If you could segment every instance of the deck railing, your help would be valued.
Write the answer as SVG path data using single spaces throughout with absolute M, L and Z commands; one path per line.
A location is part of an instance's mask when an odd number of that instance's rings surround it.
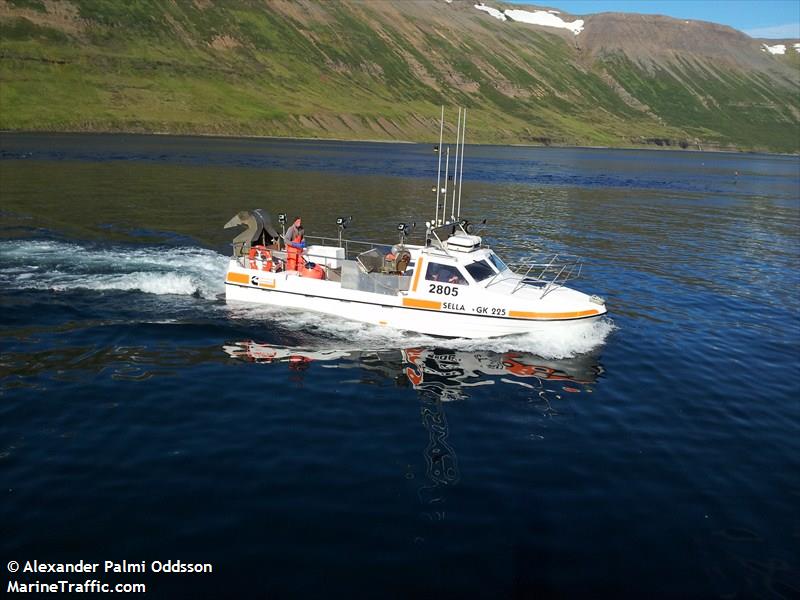
M 392 244 L 364 241 L 324 237 L 318 236 L 305 236 L 307 246 L 318 245 L 341 247 L 345 249 L 345 259 L 350 260 L 356 260 L 359 255 L 371 249 L 376 249 L 387 250 L 391 248 Z
M 579 278 L 582 267 L 582 258 L 572 255 L 556 254 L 554 255 L 531 255 L 514 264 L 510 265 L 511 270 L 521 277 L 511 294 L 525 286 L 531 286 L 543 289 L 540 298 L 561 287 L 567 282 Z

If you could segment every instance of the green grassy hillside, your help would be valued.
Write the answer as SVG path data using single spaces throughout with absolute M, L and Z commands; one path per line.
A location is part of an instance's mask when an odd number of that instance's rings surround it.
M 469 110 L 468 141 L 496 143 L 538 143 L 625 146 L 654 143 L 679 147 L 716 147 L 800 152 L 799 79 L 789 65 L 776 72 L 722 65 L 699 56 L 665 63 L 638 61 L 628 53 L 587 53 L 571 33 L 517 23 L 500 22 L 473 8 L 473 2 L 426 0 L 400 2 L 210 1 L 36 0 L 0 1 L 0 128 L 19 130 L 124 131 L 410 140 L 432 140 L 438 133 L 439 106 L 465 105 Z

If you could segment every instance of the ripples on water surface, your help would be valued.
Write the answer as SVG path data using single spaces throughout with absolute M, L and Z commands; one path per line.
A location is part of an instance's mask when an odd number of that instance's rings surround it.
M 151 595 L 292 597 L 323 594 L 527 597 L 619 595 L 627 596 L 796 597 L 800 592 L 800 437 L 797 376 L 800 351 L 800 177 L 797 157 L 656 152 L 467 147 L 463 201 L 471 218 L 490 220 L 485 239 L 509 259 L 536 250 L 575 253 L 587 259 L 578 288 L 609 298 L 610 320 L 566 337 L 521 337 L 479 342 L 389 332 L 318 315 L 265 308 L 228 307 L 220 298 L 229 235 L 221 226 L 241 207 L 302 214 L 310 234 L 335 235 L 335 217 L 353 214 L 352 237 L 392 239 L 397 221 L 430 219 L 434 156 L 428 146 L 124 136 L 3 135 L 0 139 L 0 374 L 1 555 L 8 560 L 175 560 L 212 562 L 214 576 L 117 576 L 109 581 L 146 581 Z

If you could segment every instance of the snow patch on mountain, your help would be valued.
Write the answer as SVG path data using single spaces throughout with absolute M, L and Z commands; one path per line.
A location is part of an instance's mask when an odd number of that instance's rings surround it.
M 571 22 L 567 22 L 557 15 L 557 11 L 531 11 L 512 9 L 502 11 L 482 3 L 473 5 L 475 8 L 484 12 L 499 20 L 504 21 L 510 20 L 515 22 L 519 22 L 549 27 L 562 28 L 572 31 L 574 35 L 580 34 L 584 28 L 584 22 L 581 18 Z
M 507 19 L 503 12 L 499 10 L 485 5 L 481 3 L 473 6 L 477 9 L 485 12 L 499 20 L 506 21 Z
M 786 44 L 777 44 L 772 46 L 766 45 L 768 44 L 763 44 L 763 50 L 769 52 L 774 55 L 784 55 L 786 52 Z
M 514 21 L 537 25 L 567 29 L 571 31 L 576 35 L 580 34 L 584 28 L 584 21 L 579 19 L 569 23 L 565 21 L 560 17 L 546 11 L 537 11 L 531 12 L 526 10 L 505 10 L 504 15 Z

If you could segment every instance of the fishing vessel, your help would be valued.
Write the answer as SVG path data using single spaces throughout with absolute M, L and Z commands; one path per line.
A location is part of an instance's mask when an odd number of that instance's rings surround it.
M 583 264 L 579 257 L 561 255 L 529 257 L 509 266 L 475 232 L 476 226 L 461 216 L 461 195 L 467 111 L 459 111 L 452 178 L 450 174 L 451 148 L 442 151 L 444 111 L 440 123 L 435 215 L 425 223 L 424 238 L 416 245 L 406 239 L 415 231 L 415 224 L 397 224 L 398 241 L 392 244 L 344 239 L 343 234 L 351 218 L 337 218 L 338 238 L 305 237 L 306 245 L 301 251 L 286 243 L 274 227 L 268 213 L 260 209 L 239 212 L 224 227 L 246 227 L 233 241 L 233 252 L 225 278 L 226 300 L 308 310 L 385 327 L 445 337 L 484 338 L 548 331 L 580 326 L 603 317 L 607 311 L 603 298 L 587 294 L 565 285 L 579 276 Z M 279 214 L 278 221 L 285 235 L 286 214 Z M 442 158 L 446 169 L 442 178 Z M 453 181 L 452 191 L 446 186 Z

